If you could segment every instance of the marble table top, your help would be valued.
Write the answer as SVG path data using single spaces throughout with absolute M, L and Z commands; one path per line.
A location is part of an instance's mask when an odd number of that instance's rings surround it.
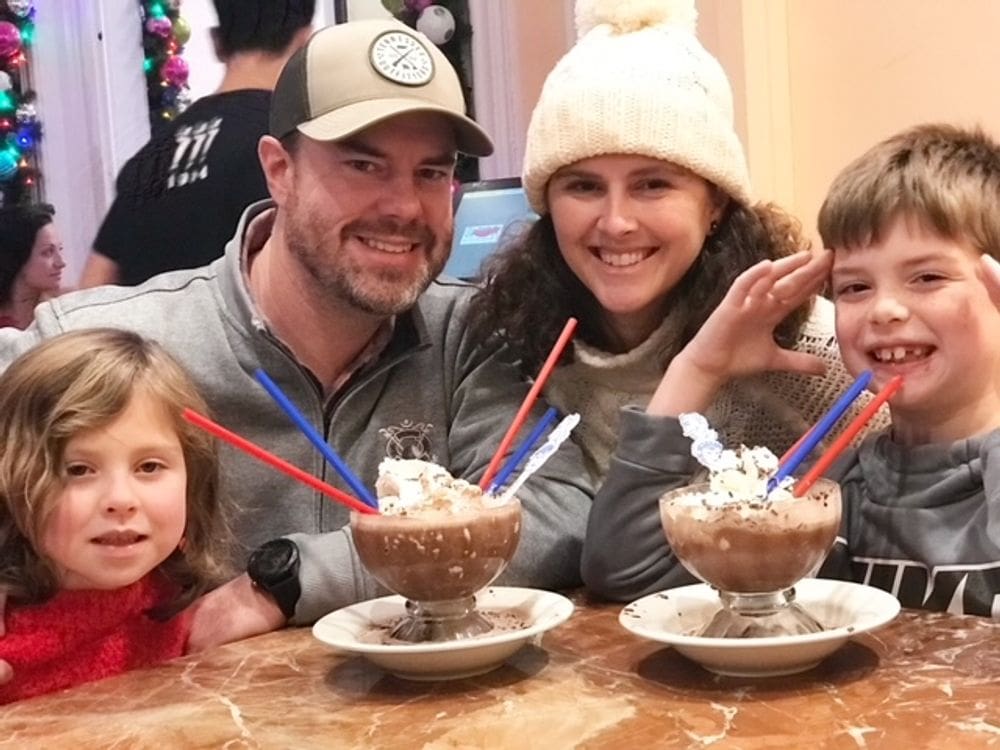
M 386 674 L 357 656 L 341 656 L 314 639 L 308 629 L 287 629 L 68 691 L 0 707 L 0 748 L 387 748 L 647 748 L 959 748 L 1000 747 L 1000 624 L 988 619 L 906 611 L 884 629 L 857 637 L 812 671 L 795 676 L 757 680 L 722 677 L 708 673 L 667 647 L 632 636 L 617 623 L 620 605 L 592 604 L 578 596 L 572 619 L 514 655 L 503 667 L 483 676 L 444 683 L 408 682 Z

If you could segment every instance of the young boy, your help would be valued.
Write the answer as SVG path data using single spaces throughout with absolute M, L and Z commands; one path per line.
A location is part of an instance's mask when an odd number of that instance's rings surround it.
M 904 606 L 1000 617 L 1000 308 L 996 258 L 1000 255 L 1000 145 L 980 131 L 944 125 L 920 125 L 885 140 L 854 161 L 836 177 L 819 214 L 819 229 L 825 246 L 833 250 L 831 288 L 835 304 L 837 337 L 845 364 L 851 373 L 873 370 L 872 389 L 878 389 L 896 374 L 903 376 L 903 387 L 890 401 L 892 429 L 865 441 L 856 452 L 843 459 L 831 475 L 842 484 L 847 566 L 832 564 L 840 555 L 833 555 L 823 574 L 840 574 L 893 592 Z
M 828 475 L 842 484 L 844 503 L 842 535 L 820 575 L 853 579 L 893 592 L 904 606 L 1000 617 L 1000 265 L 995 261 L 1000 252 L 1000 146 L 983 134 L 947 126 L 920 126 L 882 142 L 845 169 L 834 182 L 819 218 L 826 251 L 817 255 L 832 273 L 839 343 L 846 366 L 854 375 L 871 368 L 875 391 L 898 373 L 905 383 L 890 402 L 892 427 L 845 454 Z M 583 578 L 593 593 L 620 601 L 695 581 L 673 554 L 661 530 L 656 499 L 667 490 L 689 483 L 697 467 L 676 416 L 703 408 L 705 384 L 763 369 L 805 367 L 773 343 L 773 329 L 795 300 L 810 292 L 817 279 L 810 268 L 779 263 L 756 265 L 737 279 L 726 298 L 674 362 L 684 361 L 685 378 L 664 376 L 667 406 L 656 413 L 626 410 L 619 444 L 606 479 L 592 506 L 583 557 Z

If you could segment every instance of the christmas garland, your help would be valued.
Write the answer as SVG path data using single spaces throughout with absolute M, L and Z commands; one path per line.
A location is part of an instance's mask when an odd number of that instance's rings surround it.
M 35 93 L 32 89 L 29 51 L 34 41 L 35 25 L 35 11 L 33 0 L 0 0 L 0 205 L 38 202 L 41 176 L 37 164 L 37 146 L 41 136 L 41 127 L 35 107 Z
M 180 14 L 181 0 L 139 0 L 143 32 L 144 70 L 146 77 L 150 124 L 154 133 L 166 123 L 172 120 L 191 103 L 187 84 L 189 72 L 188 64 L 181 55 L 191 33 L 190 25 Z

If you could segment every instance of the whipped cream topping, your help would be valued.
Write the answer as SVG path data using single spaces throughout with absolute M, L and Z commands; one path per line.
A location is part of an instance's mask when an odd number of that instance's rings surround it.
M 794 499 L 789 489 L 794 480 L 786 478 L 768 495 L 767 488 L 768 481 L 777 472 L 779 460 L 768 448 L 740 446 L 736 449 L 724 449 L 718 439 L 717 432 L 710 427 L 704 416 L 694 413 L 680 415 L 682 432 L 692 440 L 692 455 L 709 470 L 709 492 L 685 496 L 685 504 L 697 504 L 715 507 L 740 502 L 767 503 Z
M 388 515 L 409 515 L 452 514 L 481 511 L 488 507 L 482 491 L 478 486 L 461 479 L 456 479 L 444 468 L 434 463 L 415 459 L 384 459 L 379 466 L 379 474 L 375 487 L 378 498 L 380 513 Z
M 767 494 L 767 482 L 778 469 L 778 458 L 766 447 L 757 447 L 749 448 L 741 444 L 736 450 L 724 450 L 709 477 L 710 488 L 713 493 L 724 494 L 736 499 L 764 498 Z

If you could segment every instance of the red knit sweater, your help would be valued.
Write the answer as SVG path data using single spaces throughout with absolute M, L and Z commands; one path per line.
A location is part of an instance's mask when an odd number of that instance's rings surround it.
M 155 572 L 131 585 L 115 590 L 81 590 L 63 591 L 44 603 L 35 605 L 8 606 L 6 617 L 6 635 L 0 638 L 0 658 L 9 662 L 14 670 L 14 680 L 0 687 L 0 703 L 22 699 L 122 673 L 128 670 L 156 664 L 184 654 L 191 620 L 184 612 L 165 622 L 157 622 L 146 615 L 150 608 L 168 601 L 177 593 L 175 586 Z

